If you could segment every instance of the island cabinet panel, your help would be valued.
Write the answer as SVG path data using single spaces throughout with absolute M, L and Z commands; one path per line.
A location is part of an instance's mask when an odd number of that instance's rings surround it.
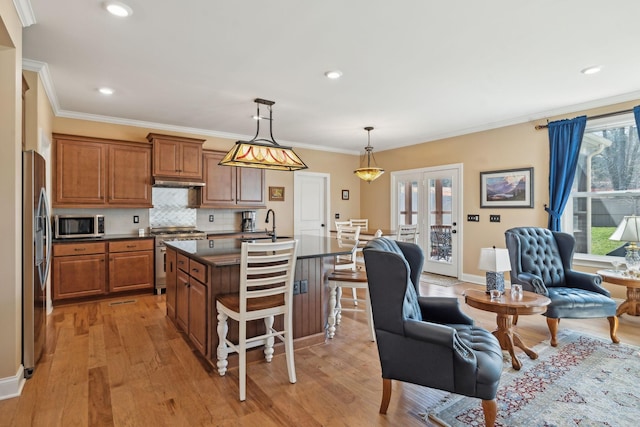
M 151 133 L 147 135 L 147 139 L 153 143 L 153 176 L 156 177 L 202 179 L 202 147 L 204 140 L 166 135 L 161 135 Z
M 176 278 L 175 305 L 175 323 L 189 338 L 192 344 L 206 357 L 209 353 L 208 341 L 210 320 L 208 308 L 210 304 L 208 296 L 208 271 L 207 266 L 177 253 L 177 262 L 178 268 Z M 167 313 L 171 319 L 168 305 Z M 172 251 L 168 248 L 167 252 Z
M 177 254 L 175 250 L 167 248 L 165 257 L 166 279 L 166 293 L 165 297 L 166 299 L 167 315 L 171 320 L 175 322 L 176 314 L 176 301 L 177 279 Z

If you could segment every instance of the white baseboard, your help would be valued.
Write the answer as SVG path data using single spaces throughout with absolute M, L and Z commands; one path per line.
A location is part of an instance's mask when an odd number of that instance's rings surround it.
M 12 377 L 0 378 L 0 400 L 8 399 L 20 396 L 25 383 L 24 373 L 24 369 L 22 364 L 21 364 L 18 371 L 15 376 Z

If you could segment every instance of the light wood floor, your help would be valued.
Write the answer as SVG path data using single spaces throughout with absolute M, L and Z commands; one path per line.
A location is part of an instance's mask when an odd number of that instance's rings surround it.
M 363 426 L 429 426 L 419 415 L 425 406 L 436 399 L 437 393 L 427 388 L 395 382 L 387 416 L 378 415 L 382 384 L 376 345 L 367 340 L 366 323 L 362 313 L 346 313 L 334 339 L 320 345 L 296 351 L 295 360 L 298 382 L 294 385 L 289 384 L 283 355 L 276 356 L 272 363 L 256 362 L 248 367 L 247 402 L 238 402 L 237 368 L 231 370 L 222 378 L 201 358 L 197 357 L 181 335 L 165 317 L 164 296 L 146 295 L 109 301 L 57 307 L 49 318 L 47 352 L 20 397 L 0 402 L 0 426 Z M 459 296 L 464 310 L 480 325 L 492 331 L 495 325 L 494 315 L 465 306 L 461 297 L 463 290 L 477 285 L 460 284 L 453 287 L 429 286 L 423 288 L 422 295 Z M 519 334 L 531 346 L 549 338 L 544 316 L 521 316 L 518 327 Z M 559 326 L 608 338 L 607 319 L 565 320 Z M 623 315 L 620 319 L 619 336 L 623 342 L 640 346 L 640 318 Z M 521 351 L 517 350 L 525 367 L 529 360 Z M 110 304 L 135 298 L 135 303 Z

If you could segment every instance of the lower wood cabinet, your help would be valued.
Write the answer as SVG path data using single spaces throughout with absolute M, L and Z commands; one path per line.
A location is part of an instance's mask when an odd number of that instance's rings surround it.
M 186 333 L 192 343 L 203 355 L 207 355 L 208 330 L 207 311 L 208 307 L 207 266 L 191 259 L 181 254 L 177 254 L 177 267 L 175 294 L 175 320 L 175 324 Z M 169 276 L 167 276 L 167 299 L 172 296 L 173 292 L 169 290 L 171 286 L 169 282 Z M 167 248 L 167 259 L 171 258 L 170 252 L 176 252 Z M 167 304 L 167 315 L 171 318 L 168 302 Z
M 177 251 L 167 248 L 165 257 L 166 285 L 165 294 L 167 311 L 167 315 L 175 324 L 176 314 L 176 301 L 177 279 Z
M 57 243 L 53 245 L 52 286 L 53 301 L 76 298 L 107 296 L 120 292 L 147 289 L 152 293 L 154 288 L 154 239 L 133 239 L 104 242 L 81 242 Z
M 115 292 L 145 289 L 152 291 L 154 287 L 154 244 L 153 240 L 132 240 L 128 241 L 119 241 L 109 242 L 109 292 Z
M 94 296 L 106 294 L 106 245 L 103 241 L 99 243 L 89 243 L 57 244 L 53 245 L 52 296 L 53 301 L 64 299 Z

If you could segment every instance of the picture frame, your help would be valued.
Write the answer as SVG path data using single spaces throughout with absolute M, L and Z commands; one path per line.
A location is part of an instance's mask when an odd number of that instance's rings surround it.
M 480 172 L 480 208 L 533 208 L 534 204 L 533 189 L 533 167 L 522 168 L 492 171 Z
M 269 201 L 284 201 L 285 199 L 285 187 L 275 186 L 270 186 L 269 189 Z
M 349 200 L 349 190 L 345 189 L 343 189 L 342 192 L 342 200 Z

